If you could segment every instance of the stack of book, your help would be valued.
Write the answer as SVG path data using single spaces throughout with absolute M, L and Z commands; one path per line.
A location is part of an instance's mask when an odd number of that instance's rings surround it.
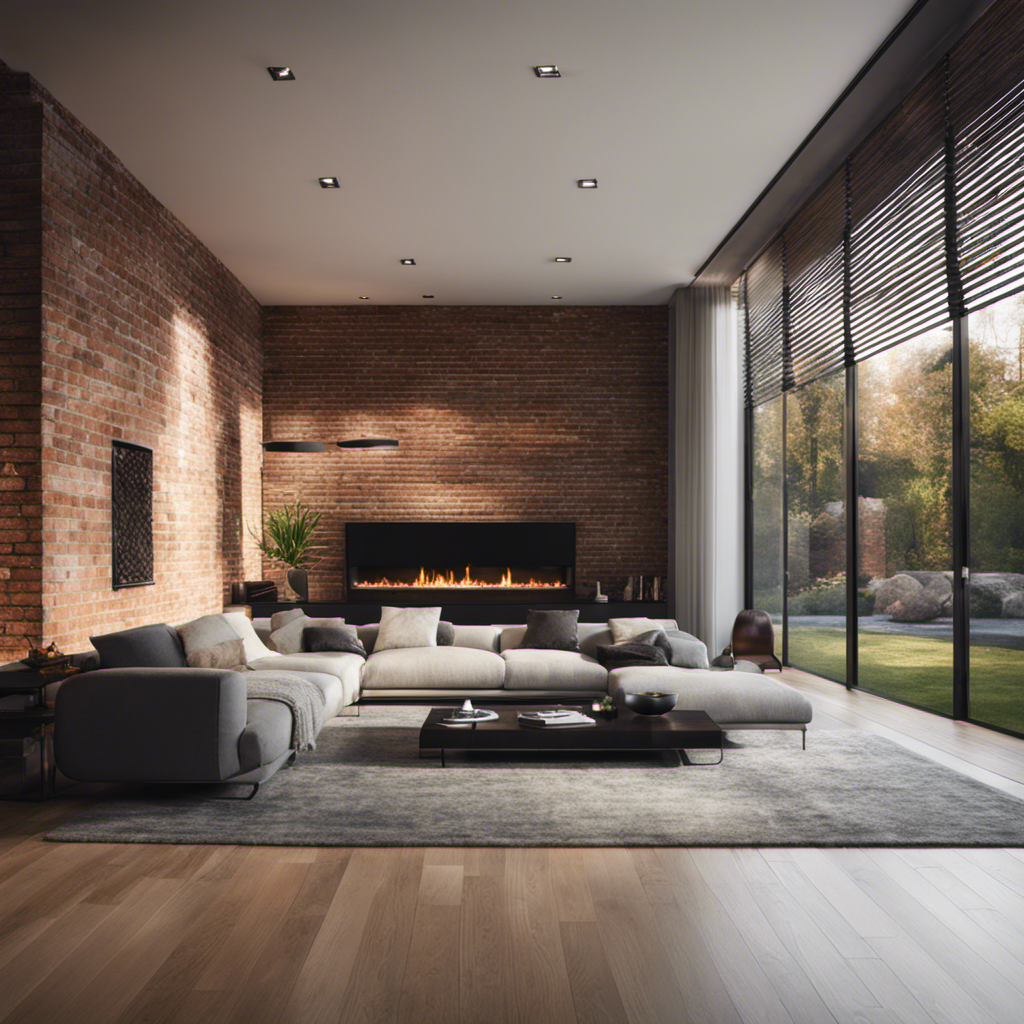
M 574 709 L 569 708 L 535 711 L 521 712 L 517 718 L 520 725 L 539 728 L 592 726 L 596 724 L 595 719 L 589 717 Z

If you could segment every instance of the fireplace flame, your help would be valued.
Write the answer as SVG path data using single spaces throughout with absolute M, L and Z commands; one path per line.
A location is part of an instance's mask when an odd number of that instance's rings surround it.
M 422 566 L 415 580 L 410 582 L 393 580 L 383 576 L 376 580 L 358 583 L 359 588 L 382 588 L 469 589 L 493 588 L 510 589 L 565 589 L 564 584 L 557 582 L 545 582 L 531 577 L 529 581 L 513 581 L 510 568 L 506 568 L 499 582 L 490 582 L 474 578 L 471 572 L 471 567 L 467 565 L 462 578 L 457 578 L 453 570 L 445 574 L 434 570 L 429 573 Z

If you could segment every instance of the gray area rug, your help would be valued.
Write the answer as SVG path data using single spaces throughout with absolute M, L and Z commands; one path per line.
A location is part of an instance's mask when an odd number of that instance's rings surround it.
M 719 767 L 685 766 L 674 753 L 646 756 L 503 754 L 450 754 L 447 769 L 434 757 L 418 759 L 418 733 L 426 708 L 370 707 L 359 718 L 335 719 L 322 730 L 317 747 L 265 784 L 252 801 L 215 799 L 229 788 L 148 786 L 133 796 L 108 799 L 47 834 L 54 841 L 349 846 L 620 846 L 625 845 L 1024 846 L 1024 802 L 911 752 L 888 739 L 853 730 L 811 732 L 804 752 L 797 733 L 735 732 Z M 718 752 L 694 751 L 694 761 Z

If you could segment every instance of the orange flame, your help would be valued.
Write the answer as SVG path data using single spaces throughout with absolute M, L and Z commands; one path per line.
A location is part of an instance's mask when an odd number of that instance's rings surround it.
M 430 576 L 422 566 L 415 580 L 411 582 L 391 580 L 385 576 L 373 581 L 362 582 L 357 585 L 363 588 L 417 588 L 440 589 L 473 588 L 534 589 L 564 589 L 564 584 L 556 582 L 544 582 L 531 577 L 528 582 L 520 581 L 513 582 L 511 570 L 507 567 L 499 582 L 490 582 L 473 578 L 471 568 L 467 565 L 462 579 L 456 579 L 454 571 L 443 574 L 433 569 Z

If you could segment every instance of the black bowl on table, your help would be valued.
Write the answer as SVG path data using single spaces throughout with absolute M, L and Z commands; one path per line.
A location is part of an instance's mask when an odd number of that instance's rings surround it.
M 628 709 L 638 714 L 645 715 L 660 715 L 670 711 L 674 708 L 678 699 L 678 693 L 652 692 L 623 693 L 623 702 Z

